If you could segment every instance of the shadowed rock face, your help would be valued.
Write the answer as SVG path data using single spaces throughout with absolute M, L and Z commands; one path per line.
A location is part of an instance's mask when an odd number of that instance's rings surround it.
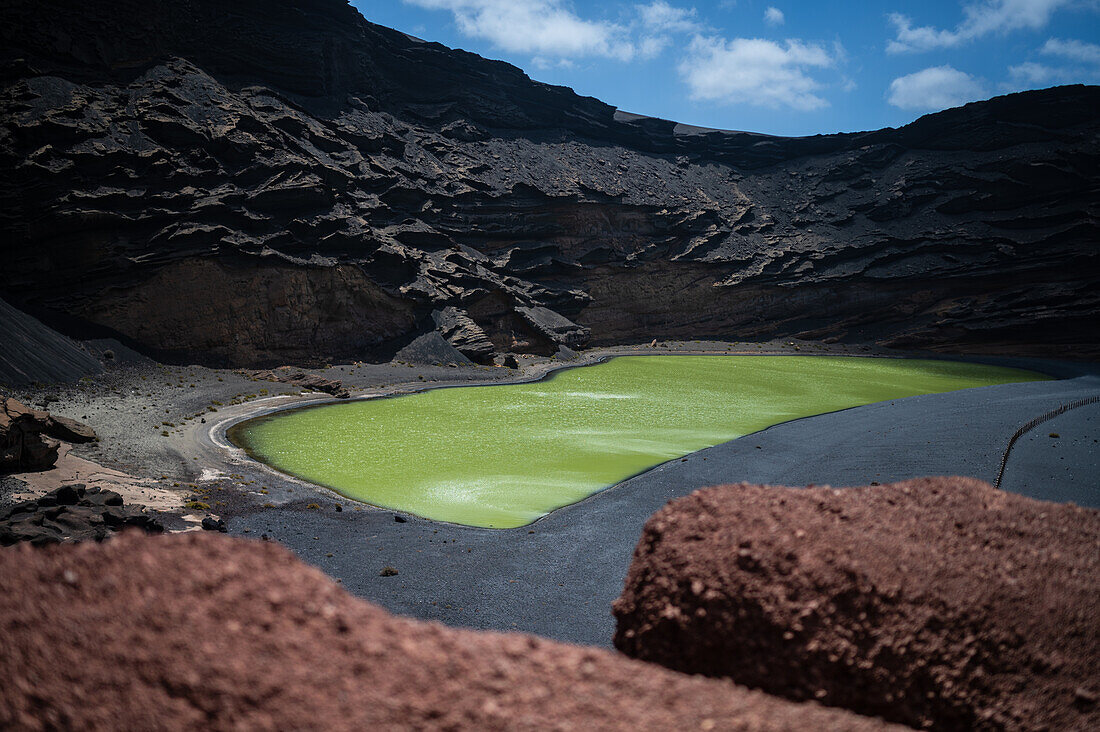
M 6 729 L 94 728 L 163 729 L 510 729 L 515 730 L 666 729 L 775 731 L 899 729 L 849 712 L 781 700 L 722 681 L 692 678 L 610 653 L 513 634 L 480 633 L 398 618 L 343 591 L 337 584 L 275 544 L 192 534 L 149 538 L 132 532 L 101 544 L 35 549 L 25 546 L 0 552 L 0 725 Z
M 1100 605 L 1100 511 L 1009 495 L 970 478 L 926 478 L 886 486 L 835 490 L 827 488 L 788 489 L 744 484 L 704 489 L 668 505 L 646 522 L 621 597 L 614 603 L 616 647 L 629 655 L 690 673 L 718 676 L 794 699 L 813 699 L 924 729 L 1095 729 L 1100 723 L 1095 670 L 1100 659 Z
M 669 337 L 763 338 L 784 335 L 877 340 L 888 345 L 971 351 L 1095 355 L 1100 276 L 1096 248 L 1099 89 L 1076 86 L 1012 95 L 932 115 L 898 130 L 799 138 L 704 130 L 618 112 L 599 101 L 530 80 L 518 69 L 372 25 L 339 0 L 147 2 L 86 3 L 9 1 L 3 29 L 0 164 L 13 173 L 0 182 L 0 233 L 15 243 L 0 270 L 0 286 L 36 314 L 65 316 L 70 332 L 99 325 L 160 354 L 243 366 L 388 354 L 449 312 L 458 349 L 475 360 L 489 360 L 486 348 L 553 353 L 557 348 Z
M 56 462 L 61 440 L 76 443 L 89 442 L 98 438 L 92 428 L 75 420 L 28 407 L 14 399 L 0 399 L 0 472 L 35 471 L 51 469 Z

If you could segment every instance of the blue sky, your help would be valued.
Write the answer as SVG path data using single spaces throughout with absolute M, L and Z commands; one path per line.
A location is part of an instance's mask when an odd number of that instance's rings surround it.
M 853 131 L 903 125 L 924 113 L 1012 91 L 1070 83 L 1100 83 L 1100 0 L 986 0 L 827 2 L 808 0 L 604 0 L 352 0 L 367 19 L 419 37 L 515 64 L 539 81 L 567 86 L 625 110 L 703 126 L 790 135 Z

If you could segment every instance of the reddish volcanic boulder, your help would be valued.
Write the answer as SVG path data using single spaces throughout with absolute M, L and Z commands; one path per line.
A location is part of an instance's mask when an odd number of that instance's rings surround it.
M 0 401 L 0 471 L 35 470 L 43 470 L 52 467 L 57 460 L 60 443 L 44 434 L 50 426 L 50 415 L 46 412 L 32 409 L 11 398 Z
M 203 729 L 513 729 L 866 730 L 887 728 L 883 722 L 812 704 L 796 704 L 718 680 L 692 678 L 605 651 L 571 646 L 526 636 L 465 631 L 399 618 L 345 593 L 337 584 L 275 544 L 242 541 L 211 533 L 152 537 L 129 533 L 105 542 L 35 549 L 26 545 L 0 552 L 0 728 Z
M 91 441 L 97 438 L 92 428 L 75 420 L 58 416 L 51 416 L 48 412 L 33 409 L 13 399 L 0 400 L 0 472 L 24 470 L 32 471 L 49 469 L 56 463 L 61 440 L 78 443 Z
M 1100 729 L 1096 700 L 1100 683 L 1100 512 L 1002 493 L 982 482 L 964 478 L 930 478 L 883 486 L 840 490 L 736 485 L 704 489 L 668 505 L 647 521 L 621 596 L 615 603 L 615 645 L 628 655 L 683 671 L 721 677 L 793 699 L 811 699 L 918 727 L 1000 729 Z
M 68 442 L 77 443 L 84 443 L 94 441 L 97 436 L 95 432 L 90 426 L 66 417 L 55 415 L 50 415 L 48 421 L 46 430 L 49 435 Z

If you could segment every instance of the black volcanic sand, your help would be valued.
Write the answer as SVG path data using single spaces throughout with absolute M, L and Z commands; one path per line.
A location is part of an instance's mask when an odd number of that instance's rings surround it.
M 98 351 L 110 350 L 116 357 L 102 362 L 108 371 L 72 384 L 41 385 L 36 387 L 13 387 L 0 384 L 0 398 L 11 395 L 28 405 L 80 420 L 96 428 L 100 442 L 74 447 L 74 454 L 110 467 L 146 477 L 163 478 L 160 487 L 185 489 L 207 470 L 223 469 L 222 460 L 210 461 L 208 455 L 197 456 L 186 434 L 217 422 L 226 409 L 275 400 L 301 402 L 332 399 L 328 394 L 308 393 L 293 385 L 256 379 L 244 372 L 194 366 L 162 365 L 148 360 L 119 358 L 127 350 L 110 342 Z M 513 370 L 483 366 L 461 368 L 396 362 L 387 364 L 349 364 L 308 371 L 325 377 L 342 381 L 356 395 L 382 388 L 416 388 L 425 383 L 504 380 L 515 375 Z M 9 501 L 11 492 L 22 488 L 0 475 L 0 506 Z
M 191 367 L 125 366 L 69 390 L 53 388 L 51 410 L 89 422 L 104 438 L 99 445 L 77 446 L 78 455 L 141 475 L 163 477 L 162 486 L 187 491 L 228 522 L 231 534 L 275 539 L 344 584 L 348 590 L 401 614 L 475 628 L 520 630 L 572 642 L 608 646 L 614 629 L 609 606 L 618 595 L 643 524 L 663 503 L 704 486 L 742 481 L 779 485 L 887 483 L 925 475 L 966 475 L 992 482 L 1008 438 L 1019 425 L 1064 402 L 1100 393 L 1100 366 L 1028 359 L 970 359 L 1043 371 L 1064 380 L 1004 385 L 886 402 L 788 423 L 672 461 L 520 529 L 490 530 L 436 523 L 359 504 L 238 457 L 208 442 L 209 428 L 233 415 L 236 420 L 271 407 L 328 399 L 327 395 L 303 395 L 288 385 L 254 381 L 231 372 Z M 345 381 L 354 395 L 420 388 L 426 383 L 474 383 L 505 380 L 543 372 L 552 365 L 547 359 L 521 358 L 521 372 L 493 367 L 462 368 L 393 364 L 334 367 L 314 373 Z M 1015 450 L 1004 483 L 1026 495 L 1100 506 L 1087 449 L 1048 454 L 1084 466 L 1051 486 L 1043 480 L 1018 482 Z M 718 352 L 795 353 L 795 345 L 691 342 L 622 349 L 618 353 Z M 871 349 L 799 343 L 798 354 L 858 355 Z M 1095 423 L 1084 422 L 1076 438 L 1096 439 Z M 200 419 L 181 421 L 209 407 L 214 400 L 224 403 Z M 33 405 L 44 391 L 12 393 Z M 0 481 L 0 499 L 17 487 Z M 160 420 L 186 426 L 164 427 L 170 436 L 161 436 Z M 602 354 L 593 350 L 582 357 L 589 363 Z M 395 567 L 397 575 L 380 576 L 385 567 Z M 1038 469 L 1021 461 L 1020 471 Z
M 1098 505 L 1100 499 L 1100 403 L 1078 407 L 1039 425 L 1020 438 L 1013 447 L 1007 462 L 1001 485 L 1003 490 L 1065 502 L 1073 501 L 1081 505 Z

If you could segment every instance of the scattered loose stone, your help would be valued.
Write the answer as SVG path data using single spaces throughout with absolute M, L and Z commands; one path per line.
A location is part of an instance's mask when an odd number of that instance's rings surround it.
M 228 527 L 224 519 L 218 519 L 209 516 L 204 518 L 201 523 L 202 529 L 209 531 L 217 531 L 223 533 L 228 533 Z
M 341 399 L 349 398 L 350 394 L 340 381 L 329 379 L 294 368 L 285 366 L 270 370 L 249 371 L 245 373 L 253 378 L 291 384 L 308 390 L 326 393 Z
M 122 496 L 116 492 L 95 487 L 88 488 L 83 484 L 67 484 L 35 500 L 22 502 L 0 511 L 0 545 L 7 546 L 26 541 L 33 545 L 90 540 L 101 541 L 114 532 L 129 527 L 136 527 L 150 533 L 162 532 L 164 528 L 158 519 L 146 513 L 145 507 L 137 504 L 125 506 Z

